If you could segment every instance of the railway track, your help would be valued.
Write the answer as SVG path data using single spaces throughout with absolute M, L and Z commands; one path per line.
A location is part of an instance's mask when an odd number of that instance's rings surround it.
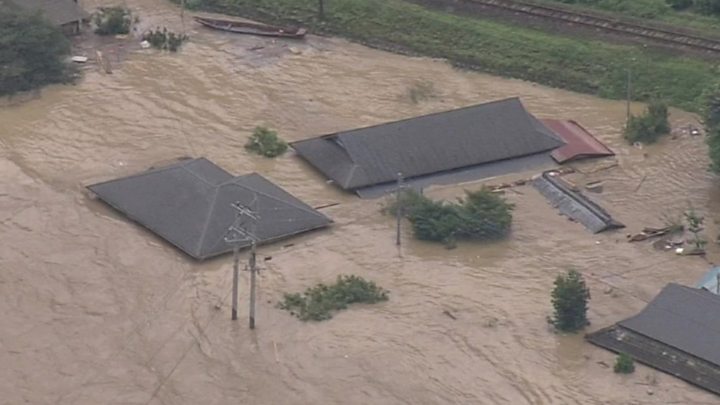
M 720 40 L 713 39 L 666 29 L 622 21 L 607 17 L 598 16 L 541 5 L 509 0 L 462 0 L 466 2 L 525 14 L 532 16 L 592 27 L 621 34 L 651 39 L 663 43 L 667 43 L 716 53 L 720 53 Z

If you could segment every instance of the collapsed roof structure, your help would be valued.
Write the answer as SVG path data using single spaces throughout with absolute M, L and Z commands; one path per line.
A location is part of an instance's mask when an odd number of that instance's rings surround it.
M 406 179 L 412 179 L 442 175 L 469 168 L 482 168 L 474 173 L 475 179 L 507 173 L 519 168 L 526 169 L 529 163 L 550 162 L 549 152 L 565 143 L 537 119 L 527 112 L 518 97 L 498 101 L 327 135 L 290 143 L 299 155 L 343 189 L 359 192 L 362 197 L 362 190 L 394 183 L 400 174 Z
M 330 225 L 331 220 L 325 216 L 256 173 L 235 177 L 204 158 L 198 158 L 147 171 L 134 175 L 88 186 L 90 190 L 105 202 L 133 220 L 155 233 L 195 259 L 204 259 L 230 251 L 234 247 L 224 240 L 236 217 L 236 210 L 231 205 L 235 204 L 254 208 L 259 218 L 254 231 L 257 243 L 265 243 Z M 240 243 L 241 247 L 251 244 L 248 240 Z
M 670 283 L 638 314 L 609 327 L 585 336 L 591 343 L 618 353 L 626 353 L 637 361 L 682 379 L 716 394 L 720 394 L 720 296 L 703 289 L 697 289 Z

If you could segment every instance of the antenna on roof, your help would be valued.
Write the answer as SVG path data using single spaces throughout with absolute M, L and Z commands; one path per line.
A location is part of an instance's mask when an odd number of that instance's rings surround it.
M 244 205 L 238 201 L 231 204 L 232 208 L 236 211 L 235 219 L 228 229 L 228 233 L 224 240 L 228 243 L 234 243 L 233 268 L 232 312 L 231 319 L 237 320 L 238 285 L 239 279 L 239 255 L 240 243 L 250 241 L 251 251 L 248 264 L 248 268 L 251 273 L 250 298 L 250 308 L 249 325 L 250 329 L 255 329 L 255 301 L 256 279 L 256 246 L 257 238 L 256 234 L 257 222 L 261 219 L 256 210 L 257 202 L 257 195 L 255 194 L 252 201 L 249 205 Z M 249 219 L 249 226 L 246 225 L 245 218 Z

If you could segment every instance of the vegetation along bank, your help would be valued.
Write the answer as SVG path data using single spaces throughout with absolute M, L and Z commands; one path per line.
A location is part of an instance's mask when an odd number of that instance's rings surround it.
M 313 31 L 344 36 L 367 45 L 390 50 L 447 59 L 454 64 L 503 76 L 527 80 L 551 86 L 608 98 L 620 99 L 626 97 L 626 82 L 628 68 L 632 73 L 635 99 L 646 100 L 652 97 L 666 100 L 672 105 L 694 111 L 699 110 L 701 92 L 715 76 L 716 64 L 709 61 L 661 53 L 635 46 L 610 44 L 596 41 L 558 36 L 539 31 L 471 17 L 460 16 L 429 9 L 401 0 L 326 0 L 324 18 L 318 17 L 318 0 L 188 0 L 187 7 L 254 18 L 269 22 L 296 22 L 310 27 Z

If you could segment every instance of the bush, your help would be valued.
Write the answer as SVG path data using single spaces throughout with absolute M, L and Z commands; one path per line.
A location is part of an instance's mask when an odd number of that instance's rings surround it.
M 32 14 L 15 11 L 3 6 L 0 0 L 0 95 L 11 95 L 18 92 L 31 90 L 52 83 L 65 83 L 71 81 L 73 70 L 63 61 L 70 53 L 70 43 L 60 30 L 38 14 Z
M 285 153 L 288 147 L 287 143 L 278 137 L 277 132 L 271 130 L 265 127 L 260 126 L 256 127 L 245 146 L 246 149 L 257 154 L 267 157 L 273 158 Z
M 123 35 L 129 33 L 132 20 L 132 16 L 130 10 L 122 7 L 102 7 L 93 16 L 93 21 L 96 26 L 95 33 L 99 35 Z
M 620 353 L 616 359 L 614 366 L 614 373 L 628 374 L 633 373 L 635 369 L 634 361 L 632 357 L 625 353 Z
M 509 231 L 512 220 L 511 212 L 514 206 L 485 187 L 476 192 L 466 192 L 466 197 L 459 199 L 457 203 L 448 203 L 440 201 L 433 201 L 413 190 L 408 190 L 402 193 L 399 201 L 393 201 L 386 210 L 394 215 L 399 206 L 402 210 L 402 214 L 412 222 L 414 235 L 421 240 L 438 241 L 448 244 L 452 244 L 459 239 L 465 239 L 486 240 L 504 237 Z
M 555 328 L 561 331 L 568 332 L 575 332 L 583 328 L 589 324 L 587 317 L 588 304 L 590 297 L 590 293 L 581 274 L 574 270 L 570 270 L 566 275 L 558 275 L 554 283 L 555 286 L 552 292 L 552 304 L 554 308 L 554 315 L 551 321 Z
M 388 292 L 375 284 L 375 283 L 354 275 L 345 276 L 341 274 L 334 285 L 326 285 L 321 283 L 308 289 L 303 293 L 284 294 L 284 301 L 279 304 L 280 308 L 290 311 L 293 315 L 304 321 L 312 320 L 319 321 L 330 319 L 333 312 L 346 309 L 348 305 L 355 303 L 375 303 L 388 300 Z
M 695 7 L 699 12 L 707 14 L 720 14 L 720 0 L 695 0 Z
M 667 4 L 672 8 L 675 10 L 684 10 L 691 7 L 693 4 L 693 0 L 666 0 Z
M 169 31 L 165 27 L 161 31 L 158 27 L 155 31 L 151 30 L 143 35 L 143 40 L 148 41 L 152 47 L 163 50 L 167 50 L 172 52 L 176 52 L 182 44 L 182 43 L 188 39 L 188 36 L 183 34 L 182 35 Z
M 670 126 L 668 116 L 667 105 L 659 101 L 651 101 L 645 114 L 637 117 L 632 115 L 626 126 L 624 133 L 624 137 L 631 143 L 637 142 L 650 143 L 656 142 L 662 135 L 667 135 L 670 131 Z

